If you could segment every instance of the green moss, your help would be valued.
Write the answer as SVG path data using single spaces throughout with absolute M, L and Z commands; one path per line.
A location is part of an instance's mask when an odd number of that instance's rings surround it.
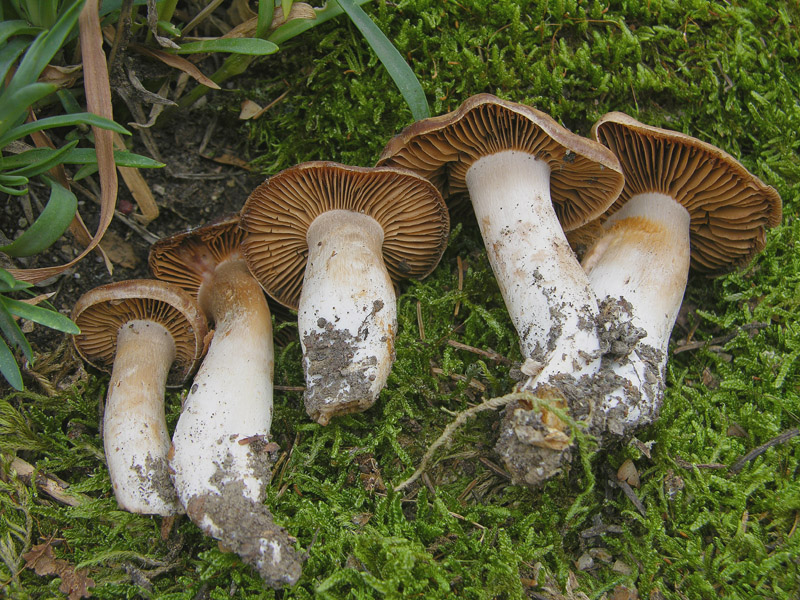
M 648 123 L 679 130 L 721 146 L 781 192 L 786 223 L 769 233 L 766 251 L 745 270 L 713 281 L 692 276 L 686 298 L 687 317 L 673 339 L 709 340 L 736 334 L 726 341 L 671 357 L 667 395 L 660 421 L 638 437 L 653 444 L 650 460 L 632 445 L 593 456 L 564 477 L 535 493 L 513 487 L 489 468 L 498 416 L 484 413 L 461 430 L 448 450 L 440 452 L 419 491 L 404 497 L 376 484 L 376 467 L 387 489 L 407 477 L 456 411 L 512 388 L 508 365 L 449 345 L 449 339 L 519 360 L 518 344 L 473 223 L 457 225 L 442 263 L 426 281 L 404 283 L 399 300 L 397 360 L 388 385 L 375 408 L 322 428 L 307 421 L 298 392 L 276 393 L 275 439 L 288 454 L 271 484 L 268 505 L 310 555 L 301 582 L 279 598 L 373 598 L 521 598 L 544 593 L 531 579 L 565 589 L 573 572 L 582 591 L 594 599 L 619 584 L 637 588 L 641 597 L 688 598 L 796 598 L 800 592 L 800 471 L 797 438 L 768 450 L 736 475 L 714 468 L 687 468 L 685 464 L 728 464 L 800 421 L 800 226 L 796 219 L 800 198 L 800 37 L 796 4 L 762 0 L 714 2 L 556 0 L 548 2 L 410 0 L 396 4 L 377 2 L 366 7 L 418 74 L 435 115 L 453 109 L 472 93 L 489 92 L 541 108 L 581 135 L 606 110 L 623 110 Z M 70 483 L 92 500 L 77 508 L 65 507 L 12 479 L 0 492 L 0 581 L 18 598 L 58 596 L 57 583 L 20 568 L 19 555 L 31 544 L 54 535 L 56 554 L 74 564 L 87 563 L 97 598 L 273 598 L 253 573 L 183 519 L 165 542 L 159 535 L 159 519 L 129 515 L 116 509 L 102 458 L 96 407 L 106 381 L 91 381 L 57 399 L 17 394 L 0 403 L 1 445 Z M 364 165 L 374 164 L 387 140 L 412 119 L 391 81 L 356 30 L 340 18 L 299 37 L 239 79 L 233 92 L 214 93 L 207 108 L 233 120 L 244 97 L 265 104 L 289 88 L 289 94 L 259 120 L 243 124 L 253 164 L 267 175 L 312 158 Z M 636 492 L 647 510 L 644 517 L 610 480 L 623 460 L 633 457 L 643 482 Z M 299 343 L 278 352 L 276 384 L 302 386 Z M 575 566 L 582 554 L 601 547 L 612 557 L 584 573 Z M 580 535 L 598 521 L 615 528 L 600 537 Z M 149 593 L 129 576 L 133 566 L 153 582 Z M 458 257 L 466 264 L 462 289 L 458 289 Z M 179 403 L 172 397 L 169 422 L 176 420 Z M 731 436 L 734 424 L 749 437 Z

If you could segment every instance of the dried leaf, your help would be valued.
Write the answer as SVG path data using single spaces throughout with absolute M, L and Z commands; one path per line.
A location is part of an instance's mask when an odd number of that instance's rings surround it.
M 619 468 L 617 474 L 618 480 L 627 482 L 630 486 L 638 488 L 640 485 L 640 479 L 636 467 L 631 459 L 627 459 Z
M 152 49 L 138 45 L 131 45 L 132 49 L 139 53 L 156 59 L 171 67 L 175 68 L 187 74 L 193 78 L 199 83 L 212 89 L 220 89 L 219 85 L 204 74 L 200 70 L 196 65 L 183 57 L 167 53 L 157 49 Z
M 74 86 L 80 76 L 82 67 L 81 65 L 73 65 L 64 67 L 55 65 L 47 65 L 38 79 L 41 82 L 54 84 L 62 88 L 70 88 Z
M 39 576 L 55 575 L 61 579 L 59 590 L 68 596 L 69 600 L 76 600 L 91 597 L 90 588 L 95 586 L 95 582 L 87 576 L 88 571 L 84 568 L 76 571 L 68 561 L 55 558 L 51 545 L 51 539 L 46 542 L 33 546 L 30 551 L 22 555 L 26 562 L 25 567 L 33 570 Z
M 79 600 L 82 598 L 92 597 L 89 588 L 96 586 L 94 580 L 87 576 L 88 571 L 86 569 L 74 570 L 72 568 L 61 573 L 61 583 L 59 587 L 60 591 L 68 595 L 69 600 Z
M 222 154 L 215 156 L 208 154 L 201 154 L 202 157 L 221 164 L 229 165 L 239 167 L 245 170 L 252 170 L 248 162 L 240 158 L 228 153 L 222 153 Z
M 50 541 L 33 546 L 30 551 L 21 556 L 26 561 L 25 568 L 34 570 L 36 574 L 42 576 L 55 574 L 58 572 L 55 565 L 56 560 L 50 545 Z
M 137 168 L 129 167 L 116 167 L 137 204 L 142 215 L 136 215 L 138 220 L 145 226 L 159 216 L 159 208 L 151 191 L 147 183 Z M 113 140 L 115 148 L 123 150 L 126 149 L 123 140 L 118 134 L 114 133 Z
M 101 242 L 101 246 L 112 261 L 126 268 L 133 269 L 138 265 L 139 259 L 132 245 L 123 239 L 113 231 L 108 231 Z
M 255 115 L 259 113 L 263 109 L 260 105 L 248 99 L 247 99 L 242 102 L 239 117 L 240 120 L 246 120 L 251 119 Z
M 269 30 L 272 31 L 289 21 L 296 19 L 316 19 L 316 13 L 314 9 L 310 4 L 295 1 L 292 5 L 288 20 L 284 18 L 283 11 L 274 11 L 273 18 Z M 256 32 L 258 19 L 256 15 L 240 24 L 235 27 L 225 34 L 222 38 L 245 38 L 254 37 Z

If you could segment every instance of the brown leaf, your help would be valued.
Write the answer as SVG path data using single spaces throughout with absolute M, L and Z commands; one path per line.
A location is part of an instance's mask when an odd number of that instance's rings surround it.
M 152 193 L 148 184 L 137 168 L 129 167 L 117 167 L 118 170 L 135 201 L 140 209 L 141 215 L 136 215 L 137 219 L 145 226 L 159 216 L 159 208 Z M 124 150 L 126 147 L 121 137 L 115 132 L 113 138 L 114 145 L 117 149 Z
M 101 242 L 101 246 L 108 256 L 114 263 L 130 269 L 134 268 L 139 264 L 139 259 L 132 245 L 123 239 L 113 231 L 108 231 Z
M 30 551 L 21 556 L 26 561 L 25 568 L 34 570 L 36 574 L 42 576 L 55 574 L 58 572 L 55 565 L 56 561 L 49 541 L 33 546 Z
M 68 596 L 69 600 L 78 600 L 92 596 L 89 588 L 94 587 L 95 582 L 87 576 L 87 569 L 81 569 L 76 571 L 68 561 L 55 558 L 51 545 L 51 539 L 43 543 L 33 546 L 29 552 L 25 553 L 23 557 L 26 561 L 25 567 L 33 570 L 38 576 L 54 575 L 61 579 L 59 590 Z
M 132 49 L 142 54 L 156 59 L 171 67 L 175 68 L 187 74 L 193 78 L 199 83 L 212 89 L 219 90 L 220 86 L 200 71 L 200 70 L 195 64 L 180 56 L 167 53 L 157 49 L 152 49 L 138 45 L 131 45 Z
M 62 66 L 52 65 L 47 65 L 43 71 L 39 78 L 39 82 L 55 84 L 61 88 L 71 88 L 77 81 L 80 75 L 81 65 Z
M 95 586 L 94 580 L 88 577 L 86 569 L 74 570 L 70 566 L 69 570 L 66 570 L 61 573 L 61 583 L 59 587 L 60 591 L 68 595 L 69 600 L 79 600 L 82 598 L 89 598 L 92 594 L 88 589 Z
M 638 488 L 640 484 L 638 472 L 632 460 L 628 459 L 618 468 L 617 477 L 620 481 L 626 481 L 630 486 Z

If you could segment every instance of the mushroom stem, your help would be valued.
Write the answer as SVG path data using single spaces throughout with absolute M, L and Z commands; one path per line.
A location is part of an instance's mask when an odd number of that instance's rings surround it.
M 188 506 L 193 498 L 210 492 L 219 493 L 221 483 L 243 480 L 247 497 L 260 502 L 263 498 L 263 488 L 269 480 L 269 469 L 254 455 L 250 446 L 239 444 L 238 440 L 260 435 L 265 441 L 270 431 L 272 416 L 272 386 L 273 354 L 270 313 L 262 291 L 248 272 L 243 260 L 230 260 L 220 264 L 212 276 L 200 289 L 200 304 L 215 322 L 215 333 L 208 351 L 185 401 L 173 438 L 174 453 L 171 459 L 175 483 L 182 503 Z
M 164 394 L 168 373 L 176 354 L 175 342 L 167 329 L 158 323 L 145 320 L 133 320 L 122 326 L 117 335 L 117 349 L 105 407 L 104 422 L 104 449 L 114 493 L 120 507 L 133 513 L 168 515 L 179 513 L 181 509 L 170 480 L 166 459 L 170 443 L 164 412 Z
M 658 414 L 663 394 L 663 381 L 670 335 L 684 295 L 690 263 L 690 216 L 685 208 L 669 196 L 659 193 L 643 193 L 634 196 L 603 225 L 604 233 L 584 258 L 583 266 L 598 298 L 605 301 L 622 302 L 630 316 L 631 324 L 645 332 L 626 359 L 614 364 L 614 372 L 632 384 L 642 394 L 629 394 L 621 387 L 606 395 L 602 410 L 608 415 L 614 410 L 620 417 L 609 421 L 609 431 L 618 435 L 652 422 Z
M 595 319 L 598 313 L 597 303 L 586 276 L 569 245 L 556 216 L 550 197 L 550 166 L 526 152 L 502 151 L 479 159 L 467 171 L 466 182 L 491 265 L 497 279 L 509 313 L 519 335 L 523 355 L 545 365 L 539 379 L 544 380 L 551 374 L 593 371 L 599 343 L 595 327 Z
M 372 217 L 349 210 L 332 210 L 319 215 L 308 228 L 307 237 L 309 253 L 299 305 L 298 318 L 306 383 L 305 405 L 309 416 L 324 426 L 332 416 L 366 409 L 372 405 L 385 384 L 394 359 L 394 338 L 396 327 L 396 299 L 393 287 L 382 257 L 383 229 Z
M 294 584 L 300 575 L 300 561 L 286 532 L 273 523 L 271 514 L 263 503 L 267 485 L 271 477 L 268 439 L 272 417 L 272 375 L 274 361 L 270 312 L 262 290 L 249 273 L 243 259 L 234 258 L 220 263 L 199 289 L 200 303 L 214 319 L 216 329 L 213 340 L 187 397 L 173 437 L 173 453 L 170 461 L 177 493 L 189 517 L 202 529 L 256 567 L 267 583 L 275 587 Z

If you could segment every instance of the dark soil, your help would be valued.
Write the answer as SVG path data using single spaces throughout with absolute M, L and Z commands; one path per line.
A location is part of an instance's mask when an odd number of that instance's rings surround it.
M 138 225 L 136 218 L 138 211 L 132 196 L 120 176 L 116 215 L 102 242 L 113 263 L 113 274 L 109 273 L 100 255 L 95 252 L 61 274 L 32 289 L 35 294 L 55 292 L 50 301 L 57 310 L 68 315 L 81 294 L 100 285 L 121 280 L 152 277 L 147 265 L 148 252 L 153 241 L 206 223 L 224 215 L 238 212 L 249 194 L 264 178 L 239 167 L 222 164 L 208 157 L 226 155 L 239 157 L 245 140 L 239 133 L 240 122 L 225 122 L 207 103 L 205 107 L 181 112 L 181 116 L 158 124 L 151 132 L 166 168 L 140 170 L 151 190 L 160 209 L 160 215 L 145 227 Z M 33 257 L 12 261 L 0 253 L 0 268 L 35 268 L 65 264 L 81 252 L 77 243 L 68 232 L 47 251 Z M 9 197 L 0 211 L 0 232 L 9 239 L 15 239 L 30 224 L 31 210 L 21 198 Z M 80 213 L 91 233 L 95 233 L 99 215 L 99 207 L 95 199 L 99 193 L 99 178 L 95 175 L 79 182 L 73 189 L 78 197 Z M 63 334 L 29 322 L 23 329 L 37 356 L 51 352 L 66 338 Z M 46 189 L 33 183 L 31 187 L 33 219 L 38 214 L 37 201 L 46 202 Z M 141 139 L 141 134 L 133 129 L 132 151 L 150 157 Z M 21 361 L 25 386 L 37 391 L 37 379 Z M 0 381 L 0 395 L 9 388 L 5 381 Z M 125 124 L 125 116 L 117 119 Z

